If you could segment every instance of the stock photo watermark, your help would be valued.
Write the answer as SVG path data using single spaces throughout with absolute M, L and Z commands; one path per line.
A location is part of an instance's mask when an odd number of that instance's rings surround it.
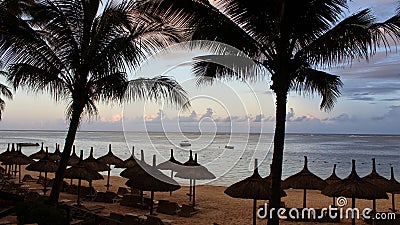
M 336 206 L 331 206 L 331 205 L 327 208 L 318 209 L 312 208 L 269 208 L 267 204 L 266 204 L 258 209 L 257 214 L 258 218 L 263 219 L 271 219 L 273 214 L 277 214 L 280 219 L 303 220 L 312 220 L 327 218 L 334 220 L 337 219 L 353 219 L 380 220 L 395 220 L 397 214 L 389 212 L 373 212 L 373 209 L 369 208 L 344 208 L 349 203 L 345 197 L 339 197 L 336 202 Z

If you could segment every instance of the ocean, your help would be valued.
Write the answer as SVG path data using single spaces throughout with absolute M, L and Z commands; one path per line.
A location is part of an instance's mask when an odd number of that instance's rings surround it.
M 234 134 L 166 133 L 111 132 L 78 132 L 75 143 L 76 149 L 84 151 L 84 158 L 89 155 L 90 147 L 94 147 L 94 154 L 96 158 L 107 153 L 109 144 L 111 144 L 113 153 L 123 159 L 129 158 L 133 145 L 135 150 L 134 154 L 140 159 L 140 150 L 144 150 L 145 159 L 147 163 L 151 164 L 154 153 L 157 159 L 157 164 L 169 159 L 170 149 L 174 149 L 174 155 L 176 159 L 182 162 L 188 161 L 189 149 L 198 154 L 198 162 L 208 168 L 217 178 L 213 180 L 198 181 L 199 184 L 219 185 L 227 186 L 252 174 L 254 166 L 254 159 L 257 158 L 259 163 L 259 171 L 262 176 L 269 174 L 269 166 L 272 160 L 273 147 L 272 142 L 273 134 Z M 308 168 L 314 173 L 324 179 L 332 173 L 333 163 L 337 163 L 337 176 L 344 178 L 350 173 L 352 159 L 356 160 L 358 174 L 362 177 L 371 172 L 372 164 L 371 158 L 376 158 L 378 172 L 385 177 L 390 178 L 390 166 L 394 166 L 396 177 L 400 181 L 400 135 L 362 135 L 340 134 L 286 134 L 283 171 L 283 179 L 303 169 L 304 156 L 308 156 Z M 0 131 L 0 152 L 6 150 L 8 143 L 28 142 L 37 143 L 43 142 L 45 146 L 49 146 L 49 152 L 54 152 L 56 142 L 60 144 L 62 149 L 67 132 L 57 131 Z M 23 153 L 29 155 L 39 150 L 41 147 L 22 147 Z M 180 147 L 179 143 L 186 140 L 191 143 L 191 147 Z M 123 169 L 112 169 L 111 175 L 118 175 Z M 182 184 L 187 184 L 187 180 L 175 179 Z M 233 146 L 233 149 L 226 149 L 225 145 Z M 163 171 L 169 175 L 171 171 Z

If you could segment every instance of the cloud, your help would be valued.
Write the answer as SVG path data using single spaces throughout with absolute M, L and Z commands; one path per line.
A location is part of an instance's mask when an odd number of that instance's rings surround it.
M 212 119 L 213 113 L 213 112 L 212 108 L 208 108 L 207 107 L 206 112 L 205 114 L 201 116 L 200 120 L 205 119 L 203 118 L 208 118 Z
M 255 120 L 254 118 L 253 122 L 258 122 L 256 123 L 261 122 L 262 122 L 265 116 L 262 114 L 258 114 L 257 116 L 256 114 Z
M 382 116 L 376 117 L 372 117 L 373 120 L 393 120 L 398 121 L 398 119 L 400 116 L 400 105 L 393 105 L 389 107 L 389 111 Z
M 326 121 L 341 122 L 346 122 L 351 120 L 350 116 L 348 114 L 344 113 L 340 114 L 339 116 L 328 118 L 323 119 L 322 121 Z

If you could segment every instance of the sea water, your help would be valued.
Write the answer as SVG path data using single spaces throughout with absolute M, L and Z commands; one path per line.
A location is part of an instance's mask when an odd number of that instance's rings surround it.
M 107 153 L 109 144 L 111 144 L 113 153 L 123 159 L 129 158 L 133 146 L 135 150 L 134 155 L 140 159 L 140 150 L 143 150 L 146 162 L 152 165 L 152 157 L 156 154 L 157 164 L 169 159 L 170 149 L 174 149 L 174 155 L 177 160 L 183 162 L 188 160 L 190 150 L 197 155 L 199 163 L 207 167 L 217 178 L 213 180 L 198 181 L 198 183 L 227 186 L 252 174 L 254 166 L 254 159 L 257 158 L 259 163 L 259 171 L 262 176 L 269 175 L 269 166 L 272 160 L 273 147 L 272 142 L 273 134 L 234 134 L 166 133 L 114 132 L 78 132 L 74 143 L 77 150 L 83 150 L 85 157 L 89 155 L 90 148 L 94 147 L 94 157 L 99 157 Z M 390 166 L 394 167 L 396 178 L 400 181 L 400 136 L 392 135 L 362 135 L 340 134 L 286 134 L 283 168 L 283 179 L 303 169 L 304 156 L 308 156 L 308 169 L 325 180 L 332 172 L 333 163 L 337 164 L 337 176 L 344 178 L 350 173 L 352 159 L 356 160 L 358 174 L 362 177 L 371 172 L 372 164 L 371 159 L 376 158 L 378 172 L 385 177 L 390 178 Z M 67 133 L 63 131 L 0 131 L 0 153 L 7 148 L 7 143 L 27 142 L 32 143 L 42 143 L 49 148 L 49 152 L 54 152 L 56 142 L 61 144 L 61 151 Z M 22 153 L 29 155 L 37 151 L 41 147 L 22 147 Z M 180 147 L 181 141 L 189 141 L 191 147 Z M 111 175 L 118 175 L 123 169 L 112 169 Z M 185 180 L 177 179 L 181 184 L 187 184 Z M 233 146 L 233 149 L 226 149 L 226 145 Z M 171 171 L 164 171 L 169 175 Z

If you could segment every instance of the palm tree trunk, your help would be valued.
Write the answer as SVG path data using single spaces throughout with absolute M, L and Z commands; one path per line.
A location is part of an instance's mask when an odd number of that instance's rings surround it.
M 60 193 L 62 189 L 63 181 L 65 172 L 68 164 L 68 160 L 69 160 L 72 148 L 76 135 L 77 130 L 79 126 L 80 118 L 83 111 L 84 106 L 77 106 L 79 107 L 74 107 L 70 121 L 70 124 L 65 142 L 64 147 L 59 164 L 59 167 L 56 173 L 54 181 L 50 195 L 49 200 L 52 203 L 57 203 L 59 198 Z
M 271 178 L 272 176 L 271 192 L 270 207 L 275 209 L 272 214 L 272 218 L 268 220 L 268 225 L 279 225 L 279 220 L 278 216 L 276 212 L 280 208 L 281 196 L 281 181 L 282 173 L 283 155 L 285 134 L 286 112 L 287 92 L 282 92 L 276 92 L 276 120 L 274 138 L 274 148 L 272 164 L 271 169 Z

